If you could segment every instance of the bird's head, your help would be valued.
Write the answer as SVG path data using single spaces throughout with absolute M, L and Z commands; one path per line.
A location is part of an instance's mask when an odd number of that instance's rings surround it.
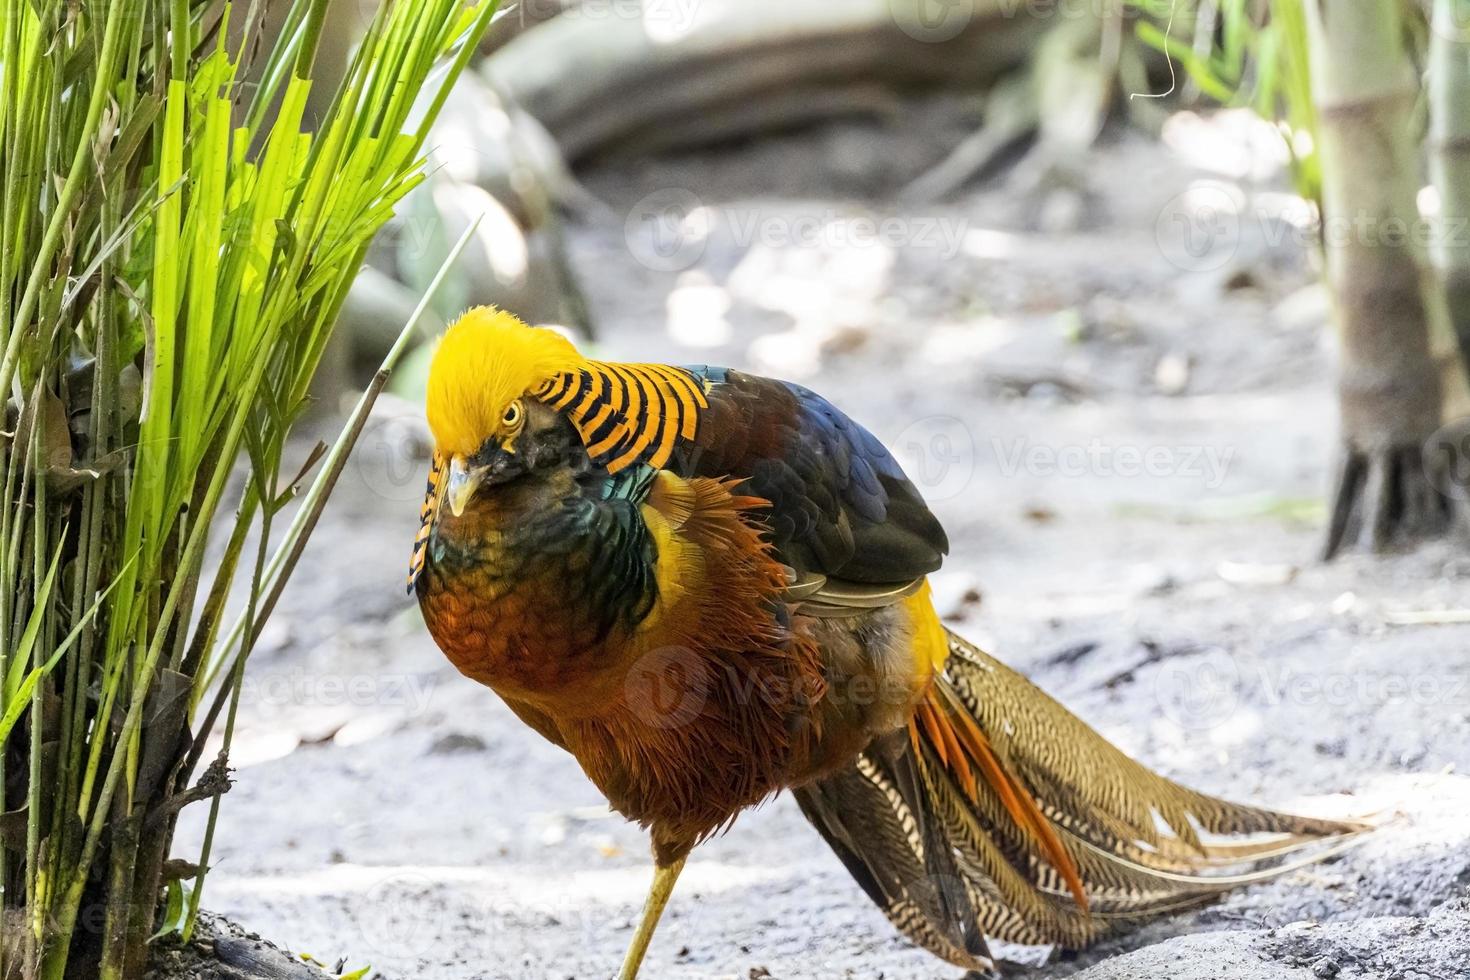
M 586 362 L 570 341 L 554 330 L 529 326 L 510 313 L 487 307 L 470 310 L 444 333 L 433 356 L 428 376 L 426 414 L 437 452 L 447 465 L 446 499 L 453 515 L 460 516 L 479 487 L 509 482 L 542 466 L 565 460 L 565 429 L 557 412 L 537 397 L 556 379 L 578 372 Z

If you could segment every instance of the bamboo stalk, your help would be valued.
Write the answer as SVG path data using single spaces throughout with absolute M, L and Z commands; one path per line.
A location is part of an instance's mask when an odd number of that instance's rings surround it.
M 1325 257 L 1341 344 L 1338 387 L 1344 464 L 1324 552 L 1330 558 L 1355 530 L 1359 545 L 1376 551 L 1398 536 L 1442 533 L 1448 516 L 1442 508 L 1410 511 L 1405 502 L 1421 500 L 1427 478 L 1417 455 L 1440 422 L 1441 385 L 1431 351 L 1431 324 L 1446 313 L 1418 235 L 1418 151 L 1412 120 L 1418 89 L 1396 0 L 1305 0 L 1313 98 L 1318 109 Z
M 1430 116 L 1429 159 L 1431 181 L 1438 192 L 1439 210 L 1433 255 L 1445 292 L 1449 316 L 1463 364 L 1470 368 L 1470 0 L 1436 0 L 1432 13 L 1428 75 Z M 1458 405 L 1455 414 L 1464 414 L 1470 407 Z
M 41 869 L 40 847 L 42 766 L 42 719 L 44 708 L 44 691 L 38 684 L 33 690 L 29 721 L 30 747 L 28 782 L 28 810 L 32 817 L 27 823 L 26 856 L 28 900 L 31 910 L 31 932 L 27 946 L 27 966 L 33 968 L 41 956 L 41 946 L 46 940 L 46 921 L 40 910 L 45 908 L 47 880 Z M 35 465 L 41 442 L 41 421 L 38 415 L 33 415 L 29 437 L 29 468 L 35 471 L 34 499 L 37 503 L 37 515 L 42 512 L 45 498 L 44 467 Z M 31 523 L 31 538 L 35 581 L 40 581 L 45 560 L 41 536 L 42 522 L 37 516 Z M 33 666 L 38 666 L 42 653 L 38 644 L 33 651 Z M 39 403 L 41 388 L 39 381 L 32 403 Z

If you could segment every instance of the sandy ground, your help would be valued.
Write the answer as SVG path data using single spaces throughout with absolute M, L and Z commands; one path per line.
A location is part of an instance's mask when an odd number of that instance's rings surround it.
M 796 378 L 819 388 L 895 447 L 949 529 L 954 549 L 935 586 L 944 612 L 968 635 L 1027 673 L 1129 752 L 1205 790 L 1317 813 L 1386 813 L 1391 822 L 1354 852 L 1025 975 L 1092 978 L 1319 977 L 1446 978 L 1470 975 L 1470 720 L 1470 626 L 1434 614 L 1470 606 L 1470 560 L 1462 545 L 1324 566 L 1313 560 L 1335 430 L 1323 304 L 1282 197 L 1268 178 L 1269 154 L 1246 152 L 1228 125 L 1179 122 L 1167 147 L 1139 136 L 1111 137 L 1083 167 L 1022 167 L 941 207 L 898 206 L 891 192 L 963 134 L 967 109 L 951 100 L 884 123 L 840 125 L 744 147 L 583 175 L 611 212 L 572 228 L 573 259 L 600 317 L 604 356 L 728 364 Z M 571 759 L 519 724 L 494 696 L 456 675 L 435 649 L 402 587 L 424 468 L 418 423 L 384 418 L 367 436 L 250 668 L 236 745 L 237 785 L 225 802 L 205 904 L 294 949 L 401 980 L 602 980 L 619 961 L 650 874 L 644 835 L 611 814 Z M 936 978 L 959 974 L 899 940 L 786 798 L 776 799 L 694 854 L 648 960 L 649 978 Z M 196 854 L 203 813 L 187 815 L 176 853 Z

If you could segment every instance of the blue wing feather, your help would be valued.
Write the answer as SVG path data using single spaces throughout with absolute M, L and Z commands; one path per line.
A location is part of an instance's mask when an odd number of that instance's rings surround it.
M 764 516 L 782 559 L 796 568 L 867 583 L 901 583 L 937 570 L 948 548 L 945 533 L 895 459 L 875 436 L 820 395 L 800 385 L 707 366 L 688 368 L 708 383 L 709 410 L 703 412 L 695 442 L 675 455 L 671 465 L 682 474 L 744 478 L 748 492 L 771 502 Z

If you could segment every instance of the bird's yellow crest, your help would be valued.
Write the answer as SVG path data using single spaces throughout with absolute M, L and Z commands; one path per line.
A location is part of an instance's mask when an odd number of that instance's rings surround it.
M 614 474 L 640 461 L 659 468 L 667 463 L 677 445 L 694 440 L 701 412 L 708 407 L 705 382 L 688 369 L 658 364 L 612 363 L 585 359 L 568 340 L 553 330 L 528 326 L 514 315 L 488 307 L 470 310 L 444 334 L 430 365 L 426 414 L 440 456 L 471 455 L 500 430 L 508 405 L 517 398 L 532 397 L 566 415 L 580 434 L 590 456 Z
M 424 567 L 430 536 L 435 525 L 449 461 L 455 456 L 470 456 L 504 429 L 507 409 L 515 399 L 531 397 L 564 414 L 577 431 L 591 458 L 613 475 L 641 462 L 662 469 L 679 446 L 694 442 L 701 412 L 708 407 L 706 381 L 688 369 L 656 364 L 610 363 L 585 359 L 570 341 L 553 330 L 529 326 L 512 314 L 490 307 L 471 309 L 443 335 L 432 358 L 427 385 L 426 414 L 436 447 L 410 568 L 410 590 Z
M 432 358 L 427 384 L 426 415 L 438 452 L 445 456 L 474 454 L 488 438 L 497 433 L 509 404 L 564 374 L 576 372 L 588 363 L 567 338 L 553 330 L 529 326 L 512 314 L 489 306 L 470 310 L 445 332 Z

